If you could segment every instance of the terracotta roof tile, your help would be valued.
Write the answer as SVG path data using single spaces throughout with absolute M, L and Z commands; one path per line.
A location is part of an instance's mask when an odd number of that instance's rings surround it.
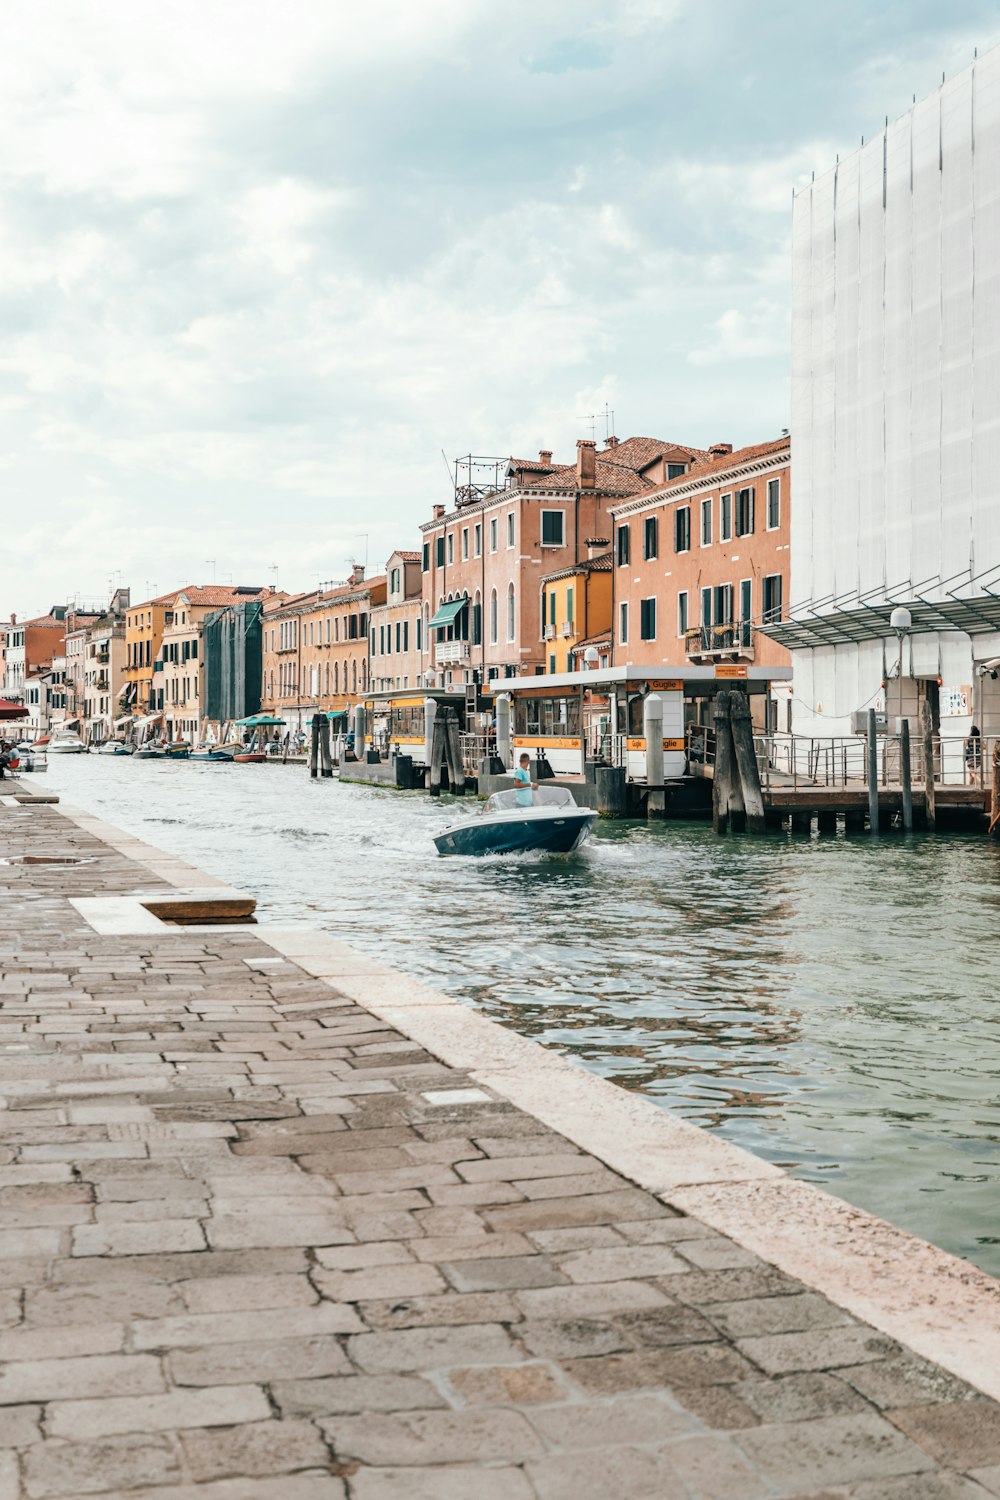
M 423 560 L 420 551 L 414 551 L 398 549 L 393 555 L 400 557 L 403 561 L 415 562 Z

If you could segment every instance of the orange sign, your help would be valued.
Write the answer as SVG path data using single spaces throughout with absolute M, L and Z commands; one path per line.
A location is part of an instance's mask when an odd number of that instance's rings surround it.
M 683 691 L 684 685 L 683 680 L 670 680 L 654 681 L 650 680 L 647 684 L 650 691 Z
M 663 738 L 663 751 L 684 751 L 686 747 L 684 738 Z M 626 743 L 628 751 L 645 751 L 647 746 L 646 737 L 628 738 Z
M 580 737 L 566 737 L 533 735 L 531 736 L 515 736 L 513 742 L 515 746 L 527 748 L 580 749 L 581 743 Z
M 744 664 L 729 664 L 721 663 L 716 665 L 716 679 L 746 679 L 748 676 L 748 667 Z

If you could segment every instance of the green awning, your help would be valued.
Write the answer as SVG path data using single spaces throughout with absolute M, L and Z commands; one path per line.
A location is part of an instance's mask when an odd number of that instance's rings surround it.
M 263 713 L 259 713 L 245 718 L 236 720 L 235 723 L 240 726 L 251 727 L 275 727 L 284 725 L 286 720 Z
M 446 627 L 453 624 L 456 619 L 468 602 L 467 598 L 459 598 L 440 605 L 438 609 L 429 622 L 429 628 Z

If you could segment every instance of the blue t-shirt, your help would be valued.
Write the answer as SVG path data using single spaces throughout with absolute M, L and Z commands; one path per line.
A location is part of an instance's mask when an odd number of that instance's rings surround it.
M 533 801 L 532 797 L 531 778 L 528 770 L 518 766 L 514 771 L 514 779 L 519 784 L 516 790 L 516 802 L 519 807 L 531 807 Z

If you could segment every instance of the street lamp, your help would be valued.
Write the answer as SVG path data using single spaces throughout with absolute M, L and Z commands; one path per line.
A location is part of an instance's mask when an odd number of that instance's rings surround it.
M 595 647 L 591 646 L 586 648 L 584 655 L 584 663 L 586 668 L 594 669 L 598 666 L 599 660 L 599 653 Z
M 902 719 L 902 677 L 903 639 L 912 627 L 912 617 L 911 612 L 906 606 L 897 606 L 892 610 L 890 618 L 890 625 L 897 638 L 898 648 L 897 671 L 899 713 L 897 717 Z

